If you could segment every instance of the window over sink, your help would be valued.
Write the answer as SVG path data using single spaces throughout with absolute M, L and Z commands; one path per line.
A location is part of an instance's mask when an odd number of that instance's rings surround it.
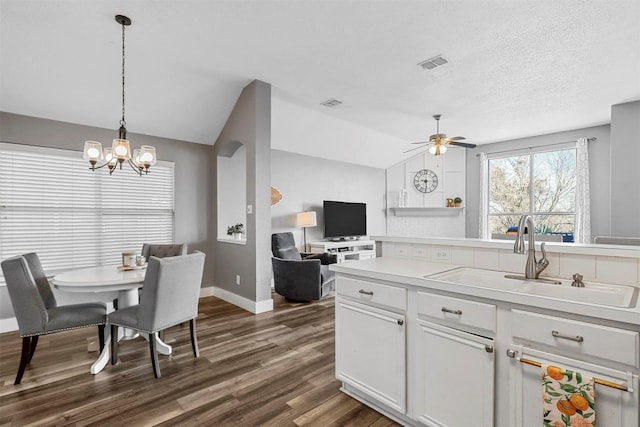
M 576 187 L 576 148 L 526 153 L 518 153 L 489 157 L 488 162 L 488 234 L 514 232 L 520 217 L 526 214 L 533 216 L 537 234 L 561 234 L 563 241 L 573 241 L 573 235 L 575 219 Z

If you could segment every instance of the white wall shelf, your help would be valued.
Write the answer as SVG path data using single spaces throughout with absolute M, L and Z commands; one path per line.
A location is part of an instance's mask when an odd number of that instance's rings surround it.
M 392 207 L 390 209 L 395 216 L 455 216 L 460 215 L 464 212 L 464 207 Z

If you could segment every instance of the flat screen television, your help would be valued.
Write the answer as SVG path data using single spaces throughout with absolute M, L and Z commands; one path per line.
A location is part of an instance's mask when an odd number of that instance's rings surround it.
M 334 201 L 328 201 L 326 199 L 323 203 L 324 225 L 324 238 L 336 240 L 363 236 L 367 235 L 366 207 L 366 203 L 361 203 Z

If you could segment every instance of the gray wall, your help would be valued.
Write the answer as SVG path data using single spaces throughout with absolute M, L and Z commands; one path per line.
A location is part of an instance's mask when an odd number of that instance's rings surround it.
M 175 241 L 187 243 L 190 252 L 197 249 L 208 254 L 202 286 L 212 286 L 214 273 L 213 236 L 209 227 L 213 204 L 212 197 L 213 193 L 212 189 L 213 181 L 210 165 L 213 158 L 213 147 L 204 145 L 138 134 L 129 131 L 128 136 L 134 148 L 143 144 L 156 146 L 159 160 L 173 161 L 175 165 Z M 95 140 L 107 143 L 117 137 L 117 129 L 105 129 L 0 112 L 0 140 L 4 142 L 81 151 L 85 140 Z M 0 319 L 12 318 L 13 314 L 5 287 L 0 287 Z M 46 173 L 46 169 L 34 169 L 34 173 Z M 56 167 L 49 165 L 45 167 Z
M 306 228 L 307 242 L 323 240 L 323 225 L 322 204 L 324 200 L 350 201 L 367 203 L 367 231 L 369 235 L 386 235 L 385 196 L 385 170 L 376 168 L 328 160 L 276 150 L 271 151 L 271 183 L 283 196 L 282 200 L 271 208 L 271 232 L 293 231 L 298 248 L 302 249 L 303 237 L 302 229 L 295 225 L 296 212 L 312 210 L 317 212 L 318 226 Z
M 255 302 L 271 300 L 270 226 L 270 136 L 271 86 L 261 81 L 254 81 L 244 88 L 214 147 L 216 155 L 227 152 L 229 146 L 237 145 L 238 141 L 246 146 L 246 204 L 252 206 L 253 214 L 247 213 L 246 236 L 246 244 L 240 245 L 216 240 L 215 275 L 215 286 Z M 236 285 L 236 274 L 241 276 L 240 285 Z M 211 163 L 213 171 L 217 167 L 215 159 Z M 217 218 L 212 218 L 212 224 L 218 224 Z M 217 185 L 225 185 L 220 180 Z M 214 196 L 215 204 L 218 198 Z M 213 234 L 220 235 L 220 231 Z
M 480 161 L 477 155 L 481 152 L 490 153 L 506 150 L 513 150 L 544 145 L 573 141 L 580 137 L 597 137 L 596 141 L 589 143 L 590 190 L 591 198 L 591 224 L 592 236 L 609 235 L 611 226 L 611 213 L 609 208 L 611 201 L 610 129 L 609 125 L 599 126 L 525 138 L 497 143 L 483 145 L 467 151 L 466 196 L 467 201 L 466 218 L 466 237 L 477 238 L 479 230 L 480 182 Z
M 621 237 L 640 237 L 640 101 L 630 103 L 620 104 L 612 106 L 611 137 L 611 235 Z

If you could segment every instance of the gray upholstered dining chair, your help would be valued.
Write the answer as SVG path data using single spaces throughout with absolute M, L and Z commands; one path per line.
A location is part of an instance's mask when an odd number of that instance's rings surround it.
M 187 244 L 152 244 L 144 243 L 142 248 L 141 255 L 148 260 L 152 256 L 160 258 L 176 256 L 185 255 L 187 254 Z
M 196 250 L 193 254 L 162 258 L 151 256 L 149 260 L 139 304 L 121 309 L 109 314 L 108 321 L 111 326 L 111 337 L 118 337 L 118 327 L 125 327 L 144 332 L 149 334 L 149 345 L 154 374 L 157 379 L 161 376 L 156 347 L 156 341 L 158 332 L 185 321 L 190 321 L 190 328 L 192 348 L 195 357 L 199 356 L 197 341 L 195 320 L 198 314 L 198 301 L 204 266 L 205 254 Z M 117 364 L 118 340 L 111 339 L 111 365 Z
M 160 258 L 184 255 L 188 254 L 187 253 L 187 244 L 152 244 L 144 243 L 141 251 L 141 255 L 147 260 L 152 256 Z M 118 310 L 118 301 L 116 297 L 113 301 L 114 310 Z
M 101 303 L 86 303 L 58 306 L 49 282 L 44 272 L 40 261 L 36 253 L 29 253 L 20 256 L 16 256 L 2 261 L 1 266 L 22 339 L 22 353 L 16 379 L 14 384 L 20 384 L 25 368 L 31 361 L 35 352 L 39 336 L 89 326 L 98 326 L 100 350 L 104 348 L 104 328 L 106 320 L 106 305 Z

